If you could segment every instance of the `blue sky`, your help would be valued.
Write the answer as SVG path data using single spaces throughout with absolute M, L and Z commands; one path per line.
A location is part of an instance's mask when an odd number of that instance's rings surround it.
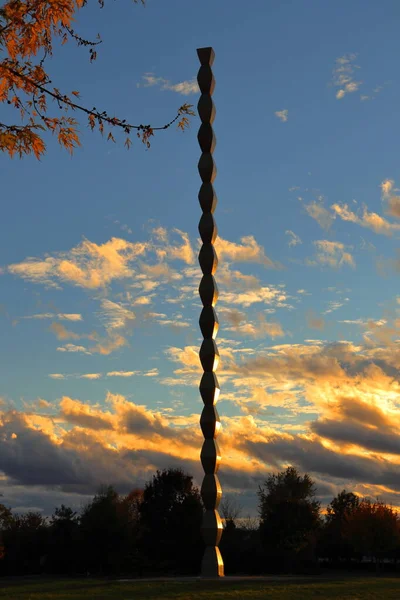
M 74 29 L 86 38 L 102 35 L 97 61 L 90 65 L 88 53 L 71 42 L 56 51 L 47 68 L 60 90 L 79 90 L 83 102 L 136 124 L 164 125 L 184 102 L 198 104 L 196 47 L 214 46 L 216 152 L 218 208 L 215 215 L 219 229 L 218 301 L 221 393 L 219 408 L 224 428 L 220 441 L 223 459 L 219 477 L 228 493 L 239 493 L 248 511 L 254 511 L 256 486 L 270 472 L 292 463 L 315 477 L 323 503 L 344 487 L 399 503 L 398 372 L 398 242 L 400 227 L 398 124 L 399 86 L 397 67 L 400 45 L 397 30 L 400 7 L 396 1 L 374 2 L 253 1 L 249 7 L 243 2 L 148 1 L 145 7 L 122 1 L 109 3 L 102 10 L 94 3 L 81 10 Z M 16 508 L 36 507 L 49 512 L 59 500 L 77 504 L 103 482 L 113 483 L 123 491 L 147 479 L 156 468 L 181 463 L 201 483 L 199 415 L 202 407 L 197 388 L 201 370 L 196 354 L 200 345 L 198 283 L 199 157 L 197 116 L 184 134 L 172 128 L 156 135 L 149 151 L 137 140 L 127 152 L 120 137 L 114 145 L 91 132 L 83 118 L 80 126 L 82 146 L 71 157 L 49 137 L 44 159 L 0 157 L 2 212 L 0 235 L 2 448 L 0 462 L 4 500 Z

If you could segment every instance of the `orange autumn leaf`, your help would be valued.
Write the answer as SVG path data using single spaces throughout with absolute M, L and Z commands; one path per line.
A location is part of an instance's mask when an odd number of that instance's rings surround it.
M 95 119 L 94 115 L 90 114 L 89 117 L 89 124 L 92 130 L 94 129 L 95 125 Z
M 39 136 L 35 136 L 32 142 L 32 150 L 36 157 L 37 158 L 41 158 L 39 157 L 43 154 L 45 149 L 45 145 L 43 141 Z

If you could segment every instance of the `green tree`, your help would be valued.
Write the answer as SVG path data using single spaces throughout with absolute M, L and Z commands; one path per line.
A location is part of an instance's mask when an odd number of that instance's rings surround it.
M 297 563 L 300 557 L 313 557 L 313 551 L 316 533 L 320 526 L 320 503 L 315 498 L 315 484 L 307 473 L 302 478 L 295 467 L 288 467 L 285 471 L 270 475 L 258 491 L 259 500 L 260 530 L 261 541 L 266 552 L 268 558 L 273 564 L 276 560 L 275 567 L 279 566 L 291 570 Z
M 200 568 L 203 546 L 200 531 L 203 509 L 199 491 L 193 484 L 193 477 L 185 473 L 180 469 L 169 468 L 158 472 L 153 476 L 152 480 L 145 485 L 142 502 L 140 506 L 141 538 L 140 548 L 145 561 L 142 567 L 149 572 L 188 573 L 197 573 Z

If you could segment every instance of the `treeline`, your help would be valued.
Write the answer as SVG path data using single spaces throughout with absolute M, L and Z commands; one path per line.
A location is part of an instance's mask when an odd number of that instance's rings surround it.
M 199 575 L 204 547 L 201 537 L 203 507 L 200 492 L 193 484 L 193 478 L 179 469 L 165 469 L 156 473 L 143 489 L 135 489 L 125 496 L 118 494 L 112 486 L 103 487 L 79 513 L 63 505 L 57 508 L 49 519 L 36 512 L 16 514 L 0 503 L 1 550 L 0 555 L 0 575 L 58 574 L 63 575 L 118 576 Z M 396 511 L 379 500 L 362 499 L 344 490 L 333 499 L 323 515 L 315 494 L 315 485 L 309 475 L 301 476 L 295 468 L 289 466 L 284 472 L 270 475 L 258 491 L 259 519 L 241 518 L 241 508 L 233 498 L 224 499 L 219 508 L 224 524 L 224 531 L 220 545 L 226 574 L 258 574 L 274 572 L 315 572 L 323 566 L 358 568 L 366 563 L 379 570 L 384 563 L 395 569 L 400 555 L 400 521 Z

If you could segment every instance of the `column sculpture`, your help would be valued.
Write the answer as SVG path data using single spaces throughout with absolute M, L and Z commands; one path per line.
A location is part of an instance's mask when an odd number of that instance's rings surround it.
M 216 167 L 212 156 L 216 142 L 212 126 L 215 116 L 215 108 L 212 98 L 215 82 L 211 67 L 215 56 L 213 49 L 209 47 L 196 49 L 201 64 L 197 78 L 201 94 L 198 104 L 198 111 L 201 121 L 198 136 L 198 140 L 202 153 L 198 164 L 198 168 L 202 183 L 198 197 L 203 212 L 199 224 L 199 231 L 202 243 L 199 255 L 199 262 L 203 275 L 198 289 L 203 306 L 199 322 L 203 338 L 199 354 L 203 370 L 200 386 L 200 392 L 204 405 L 200 420 L 201 428 L 205 439 L 201 451 L 201 462 L 205 473 L 201 489 L 201 494 L 205 509 L 202 525 L 202 535 L 206 546 L 201 567 L 201 577 L 224 577 L 224 564 L 218 547 L 222 534 L 222 523 L 217 509 L 221 499 L 222 492 L 217 473 L 221 459 L 219 448 L 216 439 L 221 425 L 216 407 L 220 389 L 215 372 L 219 361 L 219 353 L 215 340 L 219 325 L 214 307 L 218 298 L 218 290 L 214 277 L 217 268 L 218 260 L 213 244 L 217 236 L 217 227 L 213 216 L 217 203 L 217 198 L 212 184 L 216 175 Z

